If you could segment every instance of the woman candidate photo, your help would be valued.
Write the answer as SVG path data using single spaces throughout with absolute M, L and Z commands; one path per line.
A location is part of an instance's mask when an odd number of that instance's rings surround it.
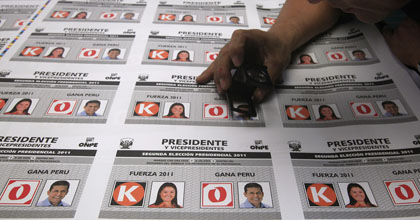
M 54 48 L 47 56 L 44 57 L 49 58 L 63 58 L 63 56 L 65 49 L 62 47 L 58 47 Z
M 191 15 L 184 15 L 181 20 L 181 21 L 186 22 L 194 22 L 194 17 Z
M 185 106 L 181 103 L 173 103 L 170 107 L 167 115 L 163 116 L 165 118 L 188 118 L 185 114 Z
M 189 52 L 185 50 L 182 50 L 177 53 L 177 57 L 171 61 L 189 62 L 193 62 L 192 61 L 190 58 L 190 54 Z
M 300 54 L 299 60 L 299 64 L 316 64 L 318 63 L 314 62 L 312 56 L 311 56 L 308 54 L 302 54 L 301 56 Z
M 5 114 L 16 115 L 30 115 L 30 113 L 28 112 L 31 106 L 32 102 L 32 100 L 30 99 L 23 99 L 16 103 L 16 104 L 11 111 L 5 113 Z
M 337 117 L 334 111 L 330 106 L 326 105 L 322 105 L 318 107 L 319 117 L 317 120 L 318 121 L 335 120 L 339 119 L 341 118 Z
M 73 19 L 86 19 L 88 14 L 87 12 L 80 12 L 74 16 Z
M 371 203 L 365 191 L 362 186 L 356 183 L 349 183 L 347 187 L 347 191 L 350 202 L 344 207 L 349 208 L 356 208 L 371 207 L 375 207 L 377 206 L 372 203 Z
M 182 206 L 178 205 L 177 200 L 177 188 L 175 184 L 173 183 L 165 182 L 167 183 L 162 184 L 159 189 L 157 195 L 157 197 L 154 203 L 148 206 L 150 208 L 182 208 Z

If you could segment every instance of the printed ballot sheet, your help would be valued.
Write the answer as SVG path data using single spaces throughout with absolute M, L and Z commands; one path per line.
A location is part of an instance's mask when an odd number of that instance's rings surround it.
M 0 94 L 2 95 L 1 102 L 2 102 L 0 120 L 14 122 L 42 122 L 65 123 L 105 123 L 117 89 L 119 84 L 117 72 L 104 77 L 92 77 L 94 73 L 90 72 L 41 71 L 36 70 L 26 75 L 32 75 L 32 77 L 26 78 L 5 78 L 1 79 L 1 87 Z M 15 72 L 10 72 L 7 74 L 12 74 Z M 23 106 L 26 107 L 22 112 Z
M 196 76 L 193 72 L 189 73 L 185 71 L 179 72 L 175 70 L 171 73 L 167 72 L 163 73 L 154 71 L 154 68 L 148 67 L 149 71 L 143 68 L 143 73 L 139 74 L 137 80 L 130 105 L 125 124 L 161 124 L 184 125 L 209 126 L 217 126 L 224 127 L 228 126 L 239 127 L 264 127 L 265 125 L 263 112 L 259 108 L 254 110 L 258 113 L 255 117 L 250 117 L 231 110 L 231 107 L 224 96 L 218 95 L 214 84 L 198 85 L 195 82 Z M 233 103 L 234 107 L 244 106 L 249 108 L 248 103 Z M 177 114 L 178 107 L 181 113 Z
M 315 153 L 305 152 L 299 148 L 298 143 L 292 143 L 293 148 L 291 155 L 293 165 L 305 215 L 305 217 L 318 219 L 339 218 L 360 218 L 414 216 L 419 216 L 417 205 L 420 197 L 417 181 L 419 176 L 418 163 L 418 148 L 407 148 L 397 149 L 393 148 L 391 140 L 387 138 L 366 138 L 364 139 L 352 139 L 336 141 L 328 141 L 326 147 L 331 151 L 327 153 Z M 362 151 L 369 148 L 369 151 Z
M 12 1 L 1 0 L 0 5 L 0 58 L 7 50 L 6 45 L 10 46 L 16 40 L 15 36 L 24 32 L 28 26 L 32 24 L 50 1 L 38 1 L 34 0 L 16 1 L 10 2 Z
M 20 61 L 66 63 L 111 63 L 115 64 L 119 63 L 124 64 L 127 60 L 126 54 L 128 54 L 135 35 L 128 30 L 112 30 L 106 28 L 84 27 L 78 26 L 61 27 L 57 30 L 52 30 L 40 28 L 36 30 L 30 36 L 10 61 Z
M 145 52 L 143 56 L 142 64 L 170 65 L 179 66 L 201 66 L 206 67 L 216 59 L 219 51 L 230 39 L 230 33 L 222 32 L 191 31 L 190 28 L 183 30 L 171 28 L 171 29 L 166 28 L 162 30 L 152 30 L 148 38 Z
M 314 39 L 307 45 L 295 51 L 294 58 L 292 58 L 292 63 L 288 68 L 299 68 L 310 69 L 338 65 L 350 65 L 355 66 L 372 64 L 380 61 L 365 36 L 365 35 L 355 23 L 351 21 L 347 21 L 343 20 L 339 26 L 335 27 Z
M 144 142 L 139 142 L 138 136 L 129 136 L 132 138 L 121 138 L 116 154 L 113 166 L 101 207 L 100 218 L 153 219 L 211 219 L 215 218 L 222 219 L 240 218 L 245 219 L 263 218 L 268 219 L 280 219 L 280 214 L 273 168 L 272 158 L 269 152 L 253 152 L 246 146 L 230 146 L 233 142 L 226 139 L 183 139 L 163 138 L 157 146 L 147 147 Z M 263 206 L 259 209 L 252 209 L 250 202 L 255 200 Z
M 272 26 L 276 21 L 279 14 L 285 2 L 286 1 L 259 1 L 261 2 L 257 2 L 256 6 L 260 24 L 262 28 L 268 28 Z
M 0 159 L 3 169 L 1 179 L 3 184 L 0 196 L 0 210 L 2 218 L 70 218 L 74 217 L 92 163 L 96 154 L 96 150 L 92 149 L 80 149 L 78 145 L 70 138 L 65 138 L 54 136 L 24 136 L 6 135 L 0 137 L 1 141 Z M 94 143 L 94 138 L 85 141 L 87 143 Z
M 418 102 L 419 91 L 406 71 L 391 53 L 381 35 L 374 26 L 361 23 L 352 18 L 344 19 L 333 28 L 315 38 L 293 53 L 290 64 L 283 73 L 283 82 L 275 85 L 272 95 L 263 103 L 254 107 L 257 116 L 251 117 L 235 110 L 252 108 L 248 103 L 237 101 L 230 103 L 224 95 L 218 94 L 214 83 L 199 85 L 194 80 L 215 60 L 236 29 L 255 29 L 268 30 L 275 22 L 285 2 L 281 0 L 200 1 L 86 0 L 0 1 L 0 127 L 0 164 L 0 219 L 287 219 L 396 219 L 411 220 L 419 218 L 420 196 L 420 106 Z
M 223 26 L 244 27 L 248 26 L 245 2 L 241 1 L 225 0 L 227 1 L 192 1 L 171 0 L 167 1 L 160 1 L 156 13 L 153 23 L 176 24 L 200 25 L 211 26 Z
M 45 21 L 62 22 L 70 21 L 77 22 L 108 22 L 131 23 L 139 23 L 146 5 L 146 1 L 128 0 L 111 2 L 103 1 L 86 1 L 78 0 L 76 1 L 58 1 L 52 10 L 48 13 L 48 17 L 44 18 Z

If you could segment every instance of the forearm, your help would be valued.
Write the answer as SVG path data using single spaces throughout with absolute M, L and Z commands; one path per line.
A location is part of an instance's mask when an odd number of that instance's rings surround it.
M 327 30 L 335 24 L 338 19 L 341 12 L 337 9 L 331 7 L 324 1 L 317 4 L 312 4 L 307 1 L 309 0 L 287 0 L 282 9 L 278 17 L 276 22 L 269 31 L 270 32 L 275 34 L 284 42 L 288 44 L 290 50 L 293 51 L 317 35 Z

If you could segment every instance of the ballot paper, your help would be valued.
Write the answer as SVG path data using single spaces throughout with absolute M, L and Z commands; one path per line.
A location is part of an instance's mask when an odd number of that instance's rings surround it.
M 114 2 L 98 1 L 83 1 L 77 0 L 75 1 L 58 1 L 52 10 L 48 14 L 48 16 L 44 18 L 44 21 L 67 22 L 65 21 L 78 22 L 107 22 L 130 23 L 139 23 L 146 5 L 144 1 L 127 0 Z
M 268 219 L 280 219 L 280 211 L 277 196 L 277 191 L 270 152 L 234 151 L 235 147 L 228 140 L 210 139 L 184 139 L 162 138 L 161 143 L 155 146 L 146 147 L 135 135 L 128 138 L 121 138 L 116 154 L 112 170 L 101 207 L 100 218 L 155 219 L 208 219 L 217 216 L 221 218 L 231 217 L 248 219 L 260 217 Z M 246 202 L 245 191 L 246 184 L 257 184 L 262 187 L 264 195 L 261 201 L 265 207 L 256 211 L 250 210 Z M 162 193 L 169 189 L 176 190 L 176 194 L 170 207 L 161 207 L 162 201 L 166 201 L 166 196 Z
M 278 14 L 279 14 L 285 2 L 283 1 L 262 1 L 256 4 L 256 5 L 260 23 L 261 27 L 265 28 L 269 28 L 270 27 L 276 22 Z
M 94 74 L 86 72 L 65 72 L 41 71 L 35 70 L 31 78 L 13 78 L 1 79 L 1 92 L 3 98 L 1 100 L 3 113 L 0 117 L 0 121 L 31 122 L 76 123 L 106 123 L 106 119 L 114 97 L 119 84 L 117 73 L 112 73 L 101 80 L 88 79 Z M 27 110 L 19 111 L 19 104 L 26 104 L 30 104 Z
M 93 26 L 85 27 L 68 25 L 63 28 L 61 27 L 57 30 L 45 28 L 36 29 L 14 55 L 11 61 L 38 62 L 71 63 L 126 63 L 128 54 L 132 43 L 134 39 L 134 34 L 127 30 L 117 30 L 102 28 L 96 28 Z
M 1 180 L 5 183 L 0 198 L 2 218 L 70 218 L 74 217 L 93 161 L 96 154 L 96 149 L 80 149 L 75 142 L 78 138 L 50 136 L 1 136 L 2 143 L 1 156 L 1 161 L 3 170 Z M 94 137 L 85 140 L 87 144 L 94 143 Z
M 255 109 L 258 114 L 254 117 L 247 117 L 236 112 L 230 110 L 229 104 L 225 97 L 217 94 L 215 84 L 197 85 L 195 82 L 196 77 L 194 73 L 180 72 L 173 72 L 170 74 L 154 71 L 152 66 L 144 70 L 140 73 L 134 89 L 125 124 L 162 124 L 183 125 L 210 126 L 257 127 L 264 127 L 265 125 L 263 113 L 260 108 Z M 172 113 L 173 106 L 179 106 L 183 108 L 184 113 L 177 117 Z M 247 103 L 235 102 L 233 106 L 248 105 Z
M 15 1 L 11 2 L 11 1 L 2 0 L 0 4 L 0 58 L 20 35 L 34 22 L 50 1 L 34 1 L 36 0 Z
M 180 24 L 213 26 L 223 26 L 244 27 L 248 26 L 245 2 L 239 1 L 234 1 L 230 0 L 222 1 L 192 1 L 170 0 L 168 1 L 160 1 L 157 9 L 155 17 L 153 22 L 157 24 Z
M 181 66 L 201 66 L 206 67 L 216 59 L 219 51 L 230 39 L 230 33 L 222 32 L 213 32 L 193 31 L 189 28 L 184 30 L 175 29 L 156 30 L 152 30 L 148 38 L 145 52 L 143 56 L 142 64 L 152 64 Z M 183 54 L 185 54 L 186 58 L 182 58 Z
M 199 85 L 194 81 L 217 57 L 237 29 L 255 29 L 268 30 L 275 22 L 285 0 L 193 1 L 169 0 L 164 1 L 122 0 L 18 0 L 13 2 L 0 0 L 0 126 L 0 165 L 0 219 L 216 219 L 220 220 L 247 219 L 385 219 L 412 220 L 420 217 L 420 118 L 419 90 L 404 67 L 391 53 L 380 33 L 374 26 L 361 23 L 354 19 L 346 19 L 294 52 L 290 64 L 283 73 L 283 82 L 275 84 L 273 92 L 264 103 L 256 106 L 256 117 L 248 117 L 232 110 L 225 96 L 218 93 L 214 83 Z M 234 101 L 233 106 L 238 108 L 247 104 Z

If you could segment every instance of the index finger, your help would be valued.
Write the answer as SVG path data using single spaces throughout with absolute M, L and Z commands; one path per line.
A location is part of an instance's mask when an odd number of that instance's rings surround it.
M 229 54 L 231 59 L 234 66 L 239 67 L 243 63 L 245 51 L 246 41 L 246 31 L 244 30 L 237 30 L 233 32 L 231 39 L 229 43 Z

